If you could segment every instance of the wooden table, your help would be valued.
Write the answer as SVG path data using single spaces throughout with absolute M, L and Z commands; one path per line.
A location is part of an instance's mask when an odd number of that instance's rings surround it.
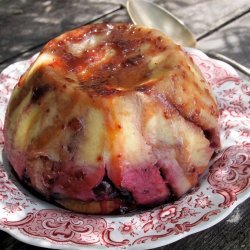
M 126 10 L 122 5 L 126 2 L 122 0 L 79 0 L 65 1 L 55 0 L 47 1 L 39 0 L 35 1 L 29 0 L 24 0 L 20 1 L 16 0 L 0 0 L 0 71 L 10 64 L 29 57 L 41 49 L 46 42 L 55 36 L 65 31 L 88 23 L 97 22 L 131 22 Z M 249 0 L 232 1 L 228 0 L 219 1 L 215 0 L 191 0 L 187 1 L 181 0 L 170 0 L 166 1 L 162 0 L 155 0 L 155 2 L 171 11 L 177 16 L 182 19 L 193 32 L 198 40 L 197 48 L 205 51 L 219 52 L 243 64 L 250 68 L 250 5 Z M 234 210 L 226 219 L 209 229 L 195 234 L 164 247 L 158 249 L 230 249 L 250 249 L 250 198 Z M 15 239 L 4 232 L 0 231 L 0 249 L 16 250 L 17 249 L 43 249 L 25 244 Z M 239 73 L 242 79 L 249 81 L 249 78 L 243 74 Z

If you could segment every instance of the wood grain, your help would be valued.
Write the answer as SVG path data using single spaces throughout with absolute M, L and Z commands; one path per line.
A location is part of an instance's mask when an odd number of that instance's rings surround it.
M 19 54 L 34 46 L 44 43 L 55 36 L 67 30 L 77 27 L 97 18 L 105 13 L 107 13 L 119 7 L 121 3 L 125 4 L 125 0 L 110 1 L 100 0 L 84 0 L 64 1 L 63 4 L 60 0 L 46 1 L 41 0 L 33 1 L 29 0 L 23 1 L 16 1 L 1 0 L 0 5 L 0 27 L 5 27 L 0 29 L 0 63 L 9 58 Z M 178 1 L 172 0 L 167 1 L 159 0 L 155 0 L 155 2 L 173 12 L 177 17 L 181 18 L 194 33 L 198 37 L 217 26 L 223 23 L 234 16 L 240 14 L 245 10 L 250 8 L 249 1 L 245 0 L 236 1 L 224 0 L 219 2 L 215 0 L 203 1 L 205 0 L 193 0 L 189 1 L 179 0 Z M 124 21 L 117 16 L 113 21 Z M 127 14 L 125 20 L 129 20 Z
M 0 38 L 0 63 L 8 58 L 20 53 L 30 48 L 46 42 L 61 33 L 87 23 L 115 9 L 119 8 L 119 5 L 105 1 L 84 0 L 64 1 L 57 0 L 49 1 L 38 0 L 34 1 L 29 0 L 27 1 L 17 1 L 1 0 L 0 5 Z
M 190 28 L 197 38 L 208 31 L 224 23 L 228 20 L 235 16 L 236 16 L 250 8 L 249 0 L 241 0 L 237 1 L 225 0 L 217 1 L 219 0 L 191 0 L 187 1 L 179 0 L 171 0 L 165 1 L 159 0 L 155 0 L 154 2 L 174 13 L 178 17 Z
M 26 0 L 18 1 L 0 0 L 0 61 L 13 57 L 12 59 L 3 63 L 0 62 L 0 71 L 11 63 L 22 60 L 29 57 L 41 49 L 41 44 L 62 32 L 80 25 L 95 19 L 112 10 L 119 7 L 121 2 L 125 4 L 126 0 L 85 0 L 63 1 L 59 0 L 47 1 L 38 0 L 36 1 Z M 189 236 L 179 241 L 157 249 L 158 250 L 175 250 L 184 249 L 191 250 L 195 249 L 202 250 L 226 250 L 230 249 L 237 250 L 241 249 L 245 250 L 250 249 L 250 216 L 249 212 L 250 202 L 250 198 L 234 210 L 228 217 L 218 224 L 207 230 Z M 198 37 L 220 25 L 225 23 L 232 18 L 249 9 L 250 5 L 248 0 L 242 0 L 236 1 L 224 0 L 220 1 L 214 0 L 192 0 L 188 1 L 182 0 L 155 0 L 155 2 L 171 11 L 185 22 Z M 209 50 L 221 53 L 234 59 L 249 67 L 250 67 L 250 14 L 247 14 L 242 17 L 211 34 L 207 37 L 198 42 L 197 47 L 205 52 Z M 8 235 L 8 234 L 0 230 L 0 249 L 16 250 L 17 249 L 23 250 L 32 249 L 36 250 L 45 248 L 36 247 L 25 244 Z M 131 22 L 125 9 L 121 9 L 97 21 L 116 22 Z M 249 79 L 242 74 L 240 74 L 242 78 L 249 81 Z M 18 53 L 27 50 L 27 53 Z M 37 45 L 36 49 L 32 48 Z
M 221 53 L 237 61 L 250 68 L 250 13 L 238 19 L 234 22 L 224 27 L 217 32 L 210 35 L 202 40 L 197 44 L 199 49 L 207 51 L 211 51 Z

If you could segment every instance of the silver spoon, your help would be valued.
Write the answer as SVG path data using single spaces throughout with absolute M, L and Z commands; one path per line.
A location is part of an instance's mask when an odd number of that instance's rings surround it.
M 173 39 L 176 43 L 181 45 L 185 47 L 195 47 L 196 40 L 192 32 L 186 27 L 184 23 L 167 10 L 154 3 L 150 2 L 146 0 L 127 0 L 127 10 L 134 24 L 142 25 L 146 26 L 160 30 Z M 250 69 L 231 59 L 225 56 L 218 53 L 208 52 L 207 54 L 211 57 L 224 61 L 250 77 Z

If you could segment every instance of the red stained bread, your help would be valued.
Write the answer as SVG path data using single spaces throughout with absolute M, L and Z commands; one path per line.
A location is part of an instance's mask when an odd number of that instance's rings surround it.
M 77 212 L 106 214 L 128 211 L 135 208 L 159 205 L 173 199 L 177 199 L 198 184 L 198 178 L 206 169 L 213 153 L 220 146 L 218 128 L 218 108 L 210 87 L 190 58 L 182 49 L 159 31 L 144 27 L 127 24 L 94 24 L 67 32 L 47 43 L 36 60 L 21 78 L 14 90 L 7 109 L 4 131 L 5 151 L 10 162 L 21 181 L 25 182 L 48 199 L 56 202 L 69 209 Z

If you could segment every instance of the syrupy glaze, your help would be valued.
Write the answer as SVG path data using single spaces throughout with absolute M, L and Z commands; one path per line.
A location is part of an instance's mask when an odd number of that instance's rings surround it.
M 49 42 L 43 49 L 35 62 L 21 78 L 12 95 L 6 115 L 4 133 L 6 154 L 20 179 L 28 181 L 31 186 L 48 198 L 52 198 L 64 206 L 79 212 L 94 213 L 108 213 L 121 209 L 156 205 L 181 196 L 197 184 L 199 175 L 204 172 L 215 149 L 219 146 L 218 127 L 218 109 L 210 88 L 190 58 L 184 53 L 182 49 L 159 31 L 129 24 L 93 24 L 65 33 Z M 111 187 L 103 189 L 104 182 Z
M 70 32 L 63 35 L 60 38 L 50 41 L 44 49 L 45 53 L 50 53 L 55 59 L 49 66 L 56 69 L 63 69 L 64 72 L 73 72 L 76 77 L 80 88 L 84 91 L 101 95 L 108 95 L 129 90 L 134 90 L 138 87 L 144 87 L 152 78 L 152 70 L 156 71 L 159 69 L 149 69 L 150 58 L 163 52 L 169 47 L 161 36 L 154 35 L 152 30 L 145 31 L 145 29 L 136 27 L 132 25 L 121 24 L 119 25 L 104 24 L 100 25 L 94 25 L 84 28 L 81 32 Z

